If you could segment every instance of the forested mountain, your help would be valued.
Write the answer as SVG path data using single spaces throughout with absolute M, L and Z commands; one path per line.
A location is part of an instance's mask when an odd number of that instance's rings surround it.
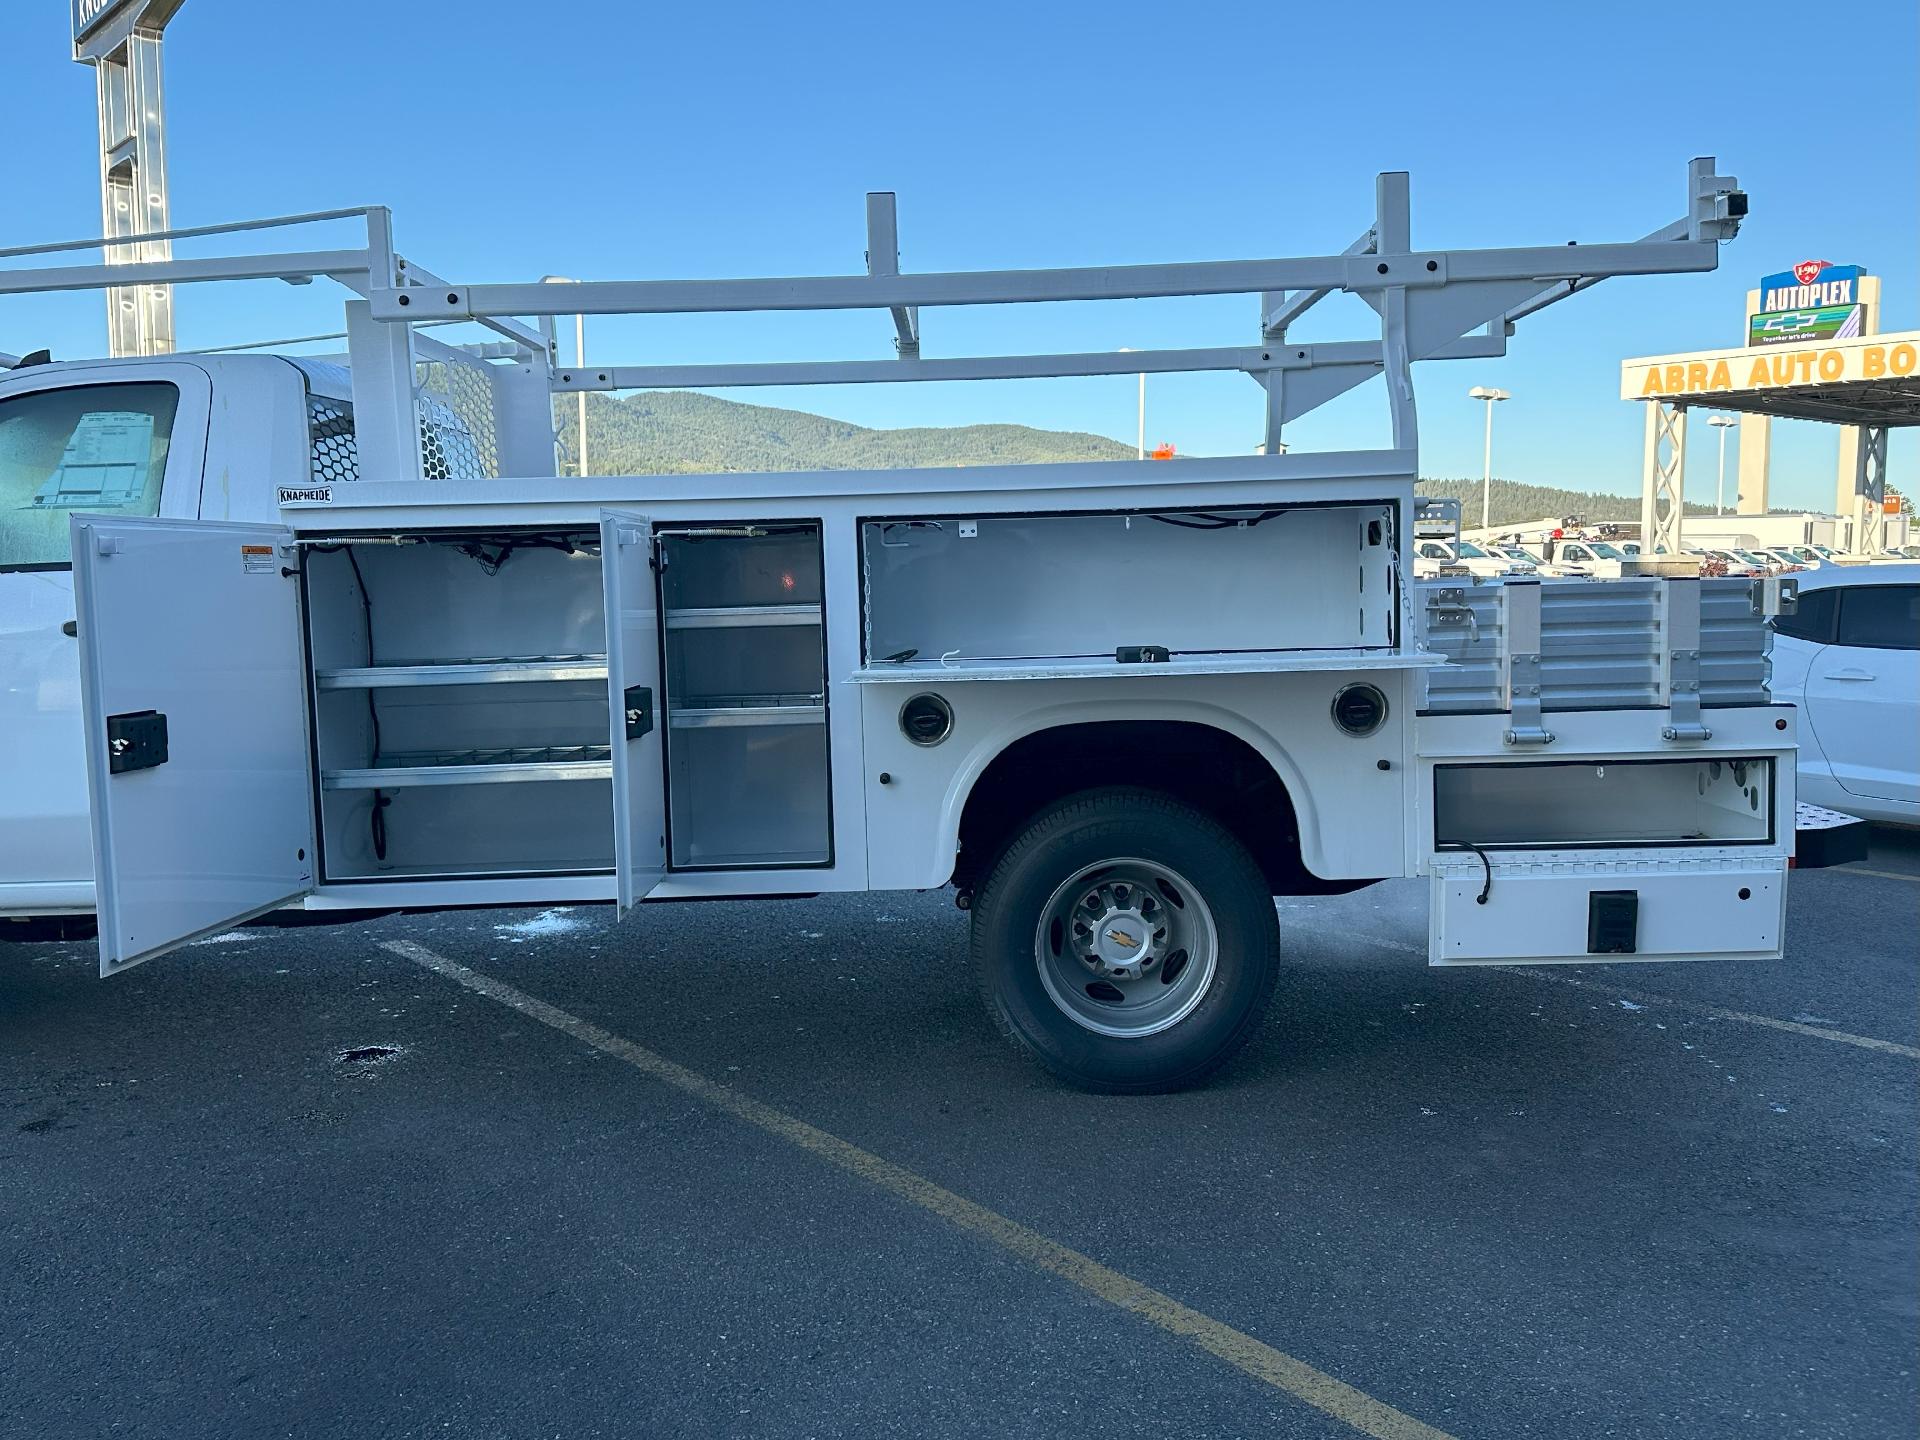
M 1588 523 L 1625 520 L 1637 523 L 1640 518 L 1640 496 L 1590 492 L 1497 479 L 1491 483 L 1490 507 L 1491 523 L 1496 526 L 1553 517 L 1577 517 Z M 1477 528 L 1480 523 L 1482 480 L 1478 478 L 1426 478 L 1420 480 L 1416 490 L 1421 496 L 1461 498 L 1464 528 Z M 1711 514 L 1713 506 L 1688 502 L 1687 514 Z
M 1015 425 L 874 429 L 805 412 L 750 405 L 691 392 L 640 392 L 617 398 L 591 393 L 588 408 L 588 460 L 593 473 L 638 474 L 951 466 L 1134 458 L 1134 447 L 1093 434 L 1041 430 Z M 563 449 L 570 449 L 577 415 L 571 396 L 557 401 Z
M 1135 448 L 1104 436 L 1009 425 L 876 429 L 800 411 L 752 405 L 690 392 L 637 392 L 620 398 L 599 394 L 588 395 L 588 457 L 593 474 L 649 474 L 977 465 L 1129 459 Z M 1589 521 L 1639 519 L 1638 497 L 1604 494 L 1496 479 L 1492 486 L 1492 518 L 1495 525 L 1559 516 L 1578 516 Z M 1431 478 L 1420 481 L 1419 494 L 1461 497 L 1466 526 L 1478 525 L 1481 483 L 1479 479 Z M 571 466 L 577 414 L 575 398 L 566 395 L 555 402 L 564 459 Z M 1689 505 L 1690 514 L 1711 508 Z

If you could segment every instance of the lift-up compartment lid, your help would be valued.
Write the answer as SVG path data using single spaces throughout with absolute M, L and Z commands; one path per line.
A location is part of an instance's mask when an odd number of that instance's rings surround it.
M 277 526 L 75 514 L 72 534 L 102 975 L 109 974 L 280 905 L 312 889 L 314 866 L 311 777 L 299 612 L 289 533 Z

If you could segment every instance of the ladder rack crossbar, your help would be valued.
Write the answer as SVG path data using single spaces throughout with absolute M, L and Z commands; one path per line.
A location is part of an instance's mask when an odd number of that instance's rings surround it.
M 1632 242 L 1428 251 L 1412 249 L 1408 176 L 1394 171 L 1376 178 L 1373 222 L 1343 252 L 1307 257 L 903 274 L 899 265 L 895 197 L 888 191 L 868 195 L 865 273 L 708 279 L 463 284 L 406 261 L 394 251 L 390 211 L 373 205 L 0 250 L 0 260 L 100 247 L 111 257 L 141 244 L 358 218 L 366 227 L 364 248 L 0 269 L 0 295 L 242 279 L 334 280 L 350 290 L 345 331 L 358 423 L 371 453 L 401 452 L 394 478 L 419 478 L 404 452 L 415 429 L 419 352 L 449 353 L 415 332 L 436 325 L 477 323 L 511 343 L 464 347 L 472 362 L 517 364 L 510 388 L 518 429 L 549 430 L 552 392 L 1072 377 L 1239 370 L 1266 390 L 1266 449 L 1280 449 L 1282 427 L 1377 374 L 1385 373 L 1394 449 L 1417 448 L 1411 365 L 1416 360 L 1500 357 L 1516 321 L 1609 277 L 1710 271 L 1747 212 L 1745 194 L 1706 157 L 1689 162 L 1686 215 Z M 1257 296 L 1258 344 L 1209 348 L 922 358 L 921 309 L 1224 295 Z M 887 310 L 892 321 L 894 358 L 730 364 L 559 367 L 555 362 L 554 317 Z M 1334 291 L 1359 295 L 1379 316 L 1378 338 L 1330 343 L 1289 343 L 1286 328 Z

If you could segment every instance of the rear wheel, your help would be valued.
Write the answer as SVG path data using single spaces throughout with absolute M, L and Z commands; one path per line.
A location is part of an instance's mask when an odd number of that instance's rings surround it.
M 1275 909 L 1261 870 L 1235 838 L 1211 816 L 1161 793 L 1136 789 L 1109 789 L 1072 795 L 1037 815 L 1000 855 L 974 898 L 972 937 L 974 961 L 988 1009 L 1003 1033 L 1053 1073 L 1083 1088 L 1114 1092 L 1162 1092 L 1196 1084 L 1227 1061 L 1259 1028 L 1278 973 L 1278 935 Z

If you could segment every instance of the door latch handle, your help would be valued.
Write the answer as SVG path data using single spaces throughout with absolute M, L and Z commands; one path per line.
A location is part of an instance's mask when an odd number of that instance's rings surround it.
M 119 774 L 156 767 L 166 763 L 169 757 L 167 718 L 164 713 L 148 710 L 105 717 L 109 774 Z
M 642 686 L 628 687 L 623 694 L 625 735 L 628 740 L 635 740 L 651 732 L 653 725 L 653 704 L 651 687 Z
M 1852 681 L 1870 681 L 1877 678 L 1875 674 L 1855 668 L 1849 668 L 1834 672 L 1828 672 L 1823 678 L 1831 680 Z

